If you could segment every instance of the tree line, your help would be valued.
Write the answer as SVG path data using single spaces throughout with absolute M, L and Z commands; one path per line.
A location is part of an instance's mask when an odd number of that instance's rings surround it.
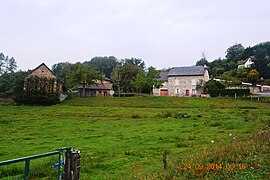
M 89 61 L 73 63 L 65 62 L 61 62 L 53 65 L 52 70 L 55 74 L 65 85 L 69 90 L 75 90 L 78 85 L 85 87 L 91 85 L 96 84 L 97 80 L 103 81 L 105 77 L 112 80 L 114 89 L 116 93 L 129 92 L 147 93 L 151 93 L 154 86 L 157 87 L 161 86 L 162 81 L 158 80 L 161 72 L 153 67 L 146 68 L 145 63 L 142 59 L 134 58 L 129 58 L 118 60 L 115 56 L 103 57 L 94 57 Z M 31 71 L 20 71 L 16 72 L 17 67 L 16 62 L 14 58 L 9 58 L 2 53 L 1 54 L 1 62 L 0 66 L 1 70 L 0 79 L 0 97 L 9 97 L 16 96 L 23 92 L 24 85 L 24 81 L 26 77 Z
M 67 62 L 62 62 L 52 65 L 52 71 L 65 82 L 68 87 L 72 89 L 79 84 L 84 87 L 88 85 L 95 84 L 95 80 L 99 80 L 103 81 L 105 77 L 106 77 L 112 80 L 114 87 L 114 89 L 117 93 L 126 92 L 151 93 L 154 86 L 157 87 L 161 86 L 162 81 L 157 79 L 160 77 L 160 71 L 153 67 L 146 68 L 145 63 L 143 60 L 136 58 L 129 58 L 118 60 L 115 56 L 93 57 L 90 61 L 86 61 L 82 63 L 78 62 L 74 64 Z

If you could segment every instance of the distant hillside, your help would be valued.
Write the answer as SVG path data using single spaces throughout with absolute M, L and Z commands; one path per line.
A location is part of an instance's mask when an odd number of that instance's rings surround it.
M 204 55 L 200 60 L 196 62 L 196 65 L 202 65 L 206 64 L 209 68 L 211 77 L 222 77 L 226 79 L 244 81 L 248 81 L 247 76 L 248 72 L 252 69 L 256 69 L 259 73 L 259 77 L 264 83 L 269 85 L 270 83 L 270 43 L 268 40 L 267 42 L 263 42 L 256 45 L 252 47 L 245 47 L 240 44 L 236 44 L 232 46 L 227 49 L 225 58 L 223 59 L 219 58 L 209 62 Z M 251 57 L 254 64 L 252 64 L 250 68 L 246 68 L 238 69 L 238 65 L 244 63 L 244 61 Z

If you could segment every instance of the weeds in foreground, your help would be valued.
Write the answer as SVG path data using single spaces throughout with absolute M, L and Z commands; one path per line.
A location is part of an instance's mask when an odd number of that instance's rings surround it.
M 190 156 L 180 160 L 173 159 L 168 163 L 167 170 L 162 172 L 157 173 L 150 177 L 150 179 L 221 179 L 268 179 L 270 176 L 270 129 L 267 125 L 265 128 L 252 137 L 248 137 L 241 141 L 235 143 L 235 137 L 231 134 L 229 135 L 232 140 L 232 143 L 228 145 L 223 144 L 219 144 L 212 148 L 206 148 L 197 153 L 198 154 L 194 156 Z M 140 176 L 139 179 L 145 179 L 145 176 Z

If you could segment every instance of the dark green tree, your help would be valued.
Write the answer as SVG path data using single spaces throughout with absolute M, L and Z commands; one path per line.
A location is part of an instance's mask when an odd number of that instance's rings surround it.
M 254 64 L 253 64 L 252 68 L 257 70 L 261 77 L 263 77 L 265 79 L 269 79 L 270 77 L 270 42 L 263 42 L 265 43 L 261 43 L 255 46 L 254 45 L 255 52 L 255 56 L 253 60 Z
M 106 57 L 108 56 L 103 56 L 105 57 L 95 57 L 90 60 L 91 61 L 86 61 L 83 63 L 91 66 L 94 67 L 102 73 L 107 77 L 110 78 L 111 74 L 113 70 L 119 63 L 116 57 L 112 56 Z
M 147 80 L 146 82 L 147 88 L 149 91 L 151 95 L 153 90 L 154 86 L 156 88 L 160 88 L 162 85 L 163 81 L 158 79 L 161 77 L 160 76 L 160 70 L 156 70 L 155 68 L 151 66 L 151 67 L 148 68 L 146 72 L 146 76 Z
M 123 91 L 122 88 L 121 68 L 122 67 L 118 66 L 114 68 L 111 74 L 111 79 L 113 82 L 115 88 L 117 92 L 119 97 L 120 97 L 120 93 Z
M 57 76 L 59 78 L 65 83 L 67 82 L 67 75 L 71 68 L 72 64 L 68 62 L 62 62 L 55 64 L 52 66 L 52 70 Z
M 254 48 L 252 47 L 249 47 L 245 48 L 245 49 L 242 54 L 240 59 L 243 60 L 245 60 L 250 57 L 255 55 L 255 51 L 256 52 Z
M 77 63 L 73 65 L 72 66 L 70 70 L 67 75 L 67 83 L 68 87 L 73 88 L 76 86 L 81 85 L 83 88 L 83 97 L 85 97 L 85 90 L 86 86 L 89 86 L 97 83 L 97 80 L 100 80 L 102 83 L 104 76 L 99 71 L 94 68 L 84 64 L 78 63 Z
M 125 64 L 122 66 L 118 66 L 113 70 L 112 75 L 111 77 L 113 82 L 117 85 L 118 89 L 120 88 L 122 92 L 134 92 L 137 88 L 134 87 L 134 81 L 138 73 L 143 69 L 133 64 L 131 64 L 127 63 L 129 64 Z
M 241 57 L 245 49 L 244 46 L 243 46 L 240 44 L 236 44 L 230 47 L 226 50 L 226 54 L 225 58 L 226 57 L 228 62 L 232 61 L 236 63 L 240 60 L 241 60 Z
M 136 66 L 142 69 L 145 69 L 145 63 L 142 59 L 134 58 L 129 58 L 131 59 L 125 58 L 127 59 L 121 60 L 122 65 L 124 65 L 128 64 Z
M 205 86 L 206 90 L 214 90 L 225 89 L 225 85 L 223 85 L 223 84 L 219 82 L 214 80 L 211 80 L 207 82 L 206 81 Z
M 25 78 L 27 73 L 23 71 L 19 71 L 17 72 L 9 73 L 5 73 L 0 76 L 0 96 L 7 97 L 11 97 L 20 93 L 22 93 L 24 81 Z
M 143 90 L 147 85 L 147 78 L 145 72 L 141 69 L 140 68 L 138 73 L 132 81 L 131 83 L 135 90 L 137 90 L 138 93 L 141 93 L 142 92 L 142 88 Z
M 221 58 L 214 60 L 213 62 L 209 63 L 209 68 L 210 74 L 214 77 L 218 76 L 222 74 L 226 71 L 226 61 L 221 59 Z

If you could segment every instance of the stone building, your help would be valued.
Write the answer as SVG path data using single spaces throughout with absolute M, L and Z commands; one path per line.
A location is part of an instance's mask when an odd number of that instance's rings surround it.
M 209 81 L 209 72 L 206 66 L 190 66 L 188 67 L 175 67 L 170 69 L 166 71 L 162 71 L 161 73 L 161 77 L 160 79 L 164 81 L 163 85 L 161 88 L 153 90 L 153 95 L 160 96 L 174 96 L 183 97 L 198 96 L 202 93 L 196 90 L 199 83 L 205 82 Z
M 63 93 L 63 84 L 51 70 L 43 63 L 42 64 L 38 66 L 38 67 L 31 71 L 31 73 L 25 78 L 24 89 L 27 92 L 37 91 L 41 91 L 45 93 Z

